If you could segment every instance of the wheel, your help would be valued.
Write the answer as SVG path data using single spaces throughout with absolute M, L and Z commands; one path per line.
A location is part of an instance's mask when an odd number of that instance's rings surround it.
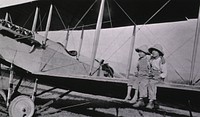
M 33 102 L 28 96 L 21 95 L 17 97 L 12 100 L 9 107 L 8 112 L 9 110 L 9 116 L 12 117 L 32 117 L 34 113 L 35 109 L 35 106 Z

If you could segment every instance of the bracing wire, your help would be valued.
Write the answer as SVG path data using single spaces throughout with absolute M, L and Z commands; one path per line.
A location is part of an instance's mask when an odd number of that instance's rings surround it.
M 169 54 L 166 58 L 169 58 L 171 56 L 177 51 L 184 46 L 186 45 L 184 44 L 187 44 L 193 37 L 193 36 L 189 38 L 185 41 L 178 47 Z M 155 34 L 149 29 L 150 33 L 153 35 Z M 166 47 L 165 49 L 168 51 L 168 49 Z M 182 68 L 184 68 L 183 65 Z M 184 70 L 186 71 L 185 68 Z M 147 29 L 148 29 L 148 28 L 147 27 Z M 156 37 L 156 36 L 155 35 L 155 37 Z M 173 66 L 173 65 L 172 64 L 172 66 Z M 175 69 L 175 68 L 174 67 L 174 69 Z
M 153 17 L 154 19 L 154 16 L 160 12 L 171 0 L 168 0 L 165 4 L 152 15 L 144 24 L 144 25 L 149 22 Z M 134 25 L 136 25 L 136 24 L 125 11 L 119 4 L 120 3 L 115 2 L 117 1 L 115 0 L 114 1 L 117 5 L 125 14 Z M 122 45 L 122 46 L 117 49 L 118 50 L 114 52 L 116 53 L 124 44 L 125 46 L 125 43 L 131 38 L 128 38 Z M 107 59 L 110 59 L 114 54 L 115 53 L 111 54 L 111 56 Z M 140 27 L 140 29 L 141 29 L 141 28 Z
M 187 82 L 186 81 L 180 74 L 174 67 L 172 64 L 170 64 L 173 68 L 178 76 L 180 77 L 183 82 Z
M 55 9 L 61 21 L 63 26 L 64 26 L 65 29 L 67 29 L 63 20 L 56 6 L 55 5 Z
M 136 24 L 126 12 L 119 4 L 120 3 L 118 3 L 114 0 L 113 0 L 116 4 L 128 18 L 135 26 Z M 130 38 L 128 38 L 115 52 L 110 55 L 112 56 L 108 57 L 107 61 L 108 60 L 120 49 L 125 45 Z M 111 19 L 110 10 L 108 10 L 109 14 L 109 15 L 110 21 Z M 110 6 L 109 5 L 107 1 L 108 7 Z M 108 48 L 107 50 L 109 50 Z M 108 8 L 108 9 L 109 9 L 110 8 Z M 113 22 L 111 22 L 111 23 L 112 23 Z
M 199 6 L 198 17 L 196 27 L 195 37 L 193 47 L 192 59 L 190 73 L 190 77 L 191 85 L 194 79 L 193 75 L 194 73 L 196 59 L 198 46 L 199 39 L 200 35 L 199 30 L 200 32 L 200 20 L 199 22 L 200 18 L 200 8 Z
M 198 71 L 195 76 L 193 80 L 194 81 L 196 81 L 192 84 L 194 85 L 197 84 L 200 80 L 200 79 L 196 80 L 198 76 L 200 69 L 198 69 Z
M 113 52 L 106 60 L 108 60 L 119 50 L 127 43 L 132 36 L 130 37 L 123 43 L 122 44 L 122 45 Z
M 11 15 L 10 14 L 8 15 L 11 23 L 13 23 Z
M 17 50 L 15 50 L 15 53 L 13 58 L 12 63 L 14 63 L 15 58 L 17 54 Z
M 21 92 L 26 91 L 26 93 L 28 89 L 26 88 L 28 87 L 32 87 L 33 83 L 28 81 L 29 80 L 23 80 L 22 84 L 25 84 L 21 86 L 24 87 L 19 91 Z
M 95 23 L 91 23 L 93 24 L 84 25 L 85 28 L 86 27 L 95 26 L 97 24 Z M 110 23 L 110 21 L 105 21 L 103 22 L 101 23 L 103 24 Z M 84 26 L 77 26 L 76 28 L 81 28 Z M 69 28 L 73 30 L 76 29 L 74 28 Z
M 112 20 L 110 10 L 109 4 L 108 0 L 106 0 L 107 7 L 108 11 L 109 18 L 111 27 L 113 27 L 112 22 Z
M 66 30 L 70 30 L 68 25 L 68 28 L 66 27 L 64 22 L 56 6 L 55 7 L 55 8 L 60 20 L 61 20 L 63 27 L 64 25 L 65 30 L 68 29 Z
M 25 26 L 33 14 L 35 12 L 32 11 L 28 18 L 23 25 L 24 28 Z
M 155 15 L 159 13 L 171 0 L 168 0 L 165 4 L 152 15 L 144 24 L 144 25 L 148 23 L 151 19 L 153 19 Z M 118 6 L 126 15 L 132 23 L 136 25 L 135 23 L 128 15 L 118 3 L 114 0 L 115 2 Z M 125 45 L 126 42 L 127 44 L 127 41 L 131 38 L 128 38 L 116 51 L 112 54 L 111 54 L 110 58 L 109 56 L 107 60 L 109 60 L 121 47 Z M 175 68 L 174 68 L 176 73 L 178 74 L 183 81 L 185 81 L 183 77 L 179 74 Z
M 157 15 L 168 3 L 172 0 L 168 0 L 165 4 L 158 9 L 147 21 L 142 25 L 142 27 L 140 27 L 140 29 L 149 22 L 149 21 L 155 17 L 155 15 Z
M 185 41 L 184 41 L 182 45 L 181 45 L 172 52 L 170 52 L 172 53 L 167 56 L 165 57 L 168 58 L 174 54 L 175 52 L 181 48 L 190 41 L 192 37 L 190 38 L 189 38 Z M 170 64 L 173 69 L 174 69 L 176 74 L 180 77 L 183 82 L 187 81 L 182 77 L 180 73 L 178 73 L 177 69 L 173 66 L 175 65 L 172 65 L 169 61 L 168 64 Z M 155 34 L 149 29 L 150 33 L 153 35 Z M 186 71 L 183 66 L 181 67 Z M 149 42 L 152 44 L 152 43 L 150 40 Z M 164 49 L 169 50 L 167 48 Z
M 97 0 L 94 1 L 94 2 L 84 14 L 77 23 L 74 27 L 73 30 L 76 29 L 76 28 L 83 19 L 88 13 L 97 1 Z
M 171 54 L 166 57 L 167 58 L 169 58 L 172 54 L 173 56 L 173 52 L 174 53 L 187 43 L 191 38 L 190 38 L 184 42 L 183 43 L 183 44 L 174 50 Z M 173 69 L 174 69 L 176 74 L 180 77 L 183 82 L 185 82 L 185 80 L 181 75 L 176 69 L 169 61 L 168 64 L 170 64 Z M 155 34 L 149 29 L 150 33 L 153 35 Z M 152 44 L 153 44 L 150 40 L 149 42 Z M 184 68 L 183 65 L 182 68 Z M 167 50 L 167 49 L 166 48 L 166 50 Z
M 79 24 L 88 13 L 92 8 L 97 1 L 98 0 L 95 0 L 93 3 L 83 15 L 77 23 L 71 30 L 72 30 L 76 29 Z M 59 13 L 57 7 L 55 6 L 56 11 L 59 17 L 60 18 L 63 25 L 66 31 L 66 29 L 67 29 L 65 25 L 63 20 L 62 19 L 62 18 Z M 83 27 L 89 26 L 90 25 L 87 25 Z M 68 28 L 69 30 L 71 29 L 69 28 Z M 94 25 L 96 25 L 95 23 Z M 92 23 L 92 25 L 93 25 L 93 24 Z M 81 27 L 82 27 L 82 26 L 81 25 Z
M 105 50 L 104 53 L 101 54 L 100 57 L 101 58 L 107 54 L 106 52 L 110 49 L 109 48 L 113 47 L 114 46 L 111 46 L 115 44 L 113 43 L 118 41 L 115 39 L 120 39 L 118 38 L 121 33 L 121 31 L 118 35 L 113 38 L 112 42 L 110 42 L 109 46 L 106 46 L 108 47 L 103 50 Z
M 40 27 L 40 30 L 42 30 L 42 21 L 40 12 L 40 8 L 39 10 L 39 26 L 37 29 L 37 31 Z
M 195 84 L 194 82 L 193 85 L 197 84 L 200 80 L 200 78 L 196 81 L 195 80 Z
M 40 9 L 38 11 L 39 26 L 38 27 L 36 27 L 36 30 L 35 31 L 37 32 L 37 30 L 40 28 L 40 30 L 42 30 L 42 28 L 41 28 L 41 14 L 40 14 Z M 36 25 L 37 26 L 37 25 Z
M 46 12 L 41 20 L 41 15 L 39 12 L 40 15 L 39 16 L 40 24 L 38 28 L 37 29 L 38 31 L 39 27 L 42 31 L 42 21 L 43 23 L 45 16 L 46 18 L 47 13 Z M 40 10 L 38 11 L 40 12 Z
M 153 17 L 154 19 L 155 14 L 156 16 L 168 3 L 172 0 L 168 0 L 165 4 L 152 15 L 143 25 L 147 24 Z
M 134 25 L 136 25 L 136 24 L 126 12 L 118 3 L 118 2 L 115 1 L 117 0 L 113 0 L 117 5 L 125 14 Z
M 52 57 L 49 57 L 49 58 L 45 64 L 43 66 L 40 71 L 44 71 L 43 70 L 50 61 L 54 56 L 57 52 L 59 48 L 60 47 L 58 47 L 55 52 L 50 56 Z
M 171 55 L 170 53 L 166 58 L 168 58 L 174 54 L 175 52 L 181 48 L 191 40 L 193 36 L 190 38 L 189 38 L 185 41 L 178 47 L 172 52 L 171 51 Z M 168 62 L 175 71 L 178 76 L 185 82 L 185 79 L 180 75 L 182 74 L 179 74 L 175 67 L 169 62 Z M 151 31 L 152 30 L 149 30 L 152 35 L 154 35 L 153 31 L 152 33 Z M 185 70 L 186 71 L 183 66 L 182 65 L 183 70 Z M 168 50 L 166 47 L 165 49 L 168 51 Z

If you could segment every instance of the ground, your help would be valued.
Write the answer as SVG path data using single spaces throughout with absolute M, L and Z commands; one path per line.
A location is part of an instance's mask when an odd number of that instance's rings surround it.
M 160 110 L 156 111 L 150 110 L 144 108 L 142 109 L 134 108 L 129 104 L 120 99 L 117 99 L 113 98 L 94 95 L 85 94 L 72 91 L 61 99 L 58 100 L 54 103 L 50 105 L 45 109 L 41 111 L 36 111 L 35 117 L 117 117 L 169 117 L 186 117 L 190 116 L 189 111 L 185 111 L 165 108 L 163 106 Z M 53 90 L 50 92 L 43 93 L 45 92 L 43 91 L 49 89 L 53 87 L 50 87 L 42 85 L 38 85 L 38 89 L 37 93 L 39 96 L 35 99 L 36 108 L 38 108 L 42 106 L 47 102 L 48 102 L 53 99 L 55 99 L 61 94 L 65 92 L 66 92 L 66 90 L 58 89 Z M 23 82 L 23 86 L 18 90 L 24 94 L 28 94 L 29 95 L 33 93 L 32 89 L 33 89 L 34 84 L 27 82 Z M 4 104 L 2 103 L 1 102 L 0 115 L 2 117 L 8 117 L 7 113 L 3 111 Z M 196 113 L 192 113 L 194 117 L 196 117 L 200 116 L 200 114 Z

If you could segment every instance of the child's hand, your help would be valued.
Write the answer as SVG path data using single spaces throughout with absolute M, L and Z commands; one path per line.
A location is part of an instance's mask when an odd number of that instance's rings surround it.
M 159 81 L 159 82 L 163 82 L 164 80 L 165 79 L 159 76 L 156 76 L 152 78 Z
M 160 82 L 164 82 L 164 78 L 161 78 L 161 77 L 157 79 L 159 83 Z

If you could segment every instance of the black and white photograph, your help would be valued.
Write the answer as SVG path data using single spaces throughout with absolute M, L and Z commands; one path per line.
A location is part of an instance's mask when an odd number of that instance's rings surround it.
M 0 117 L 200 117 L 200 42 L 200 0 L 0 0 Z

